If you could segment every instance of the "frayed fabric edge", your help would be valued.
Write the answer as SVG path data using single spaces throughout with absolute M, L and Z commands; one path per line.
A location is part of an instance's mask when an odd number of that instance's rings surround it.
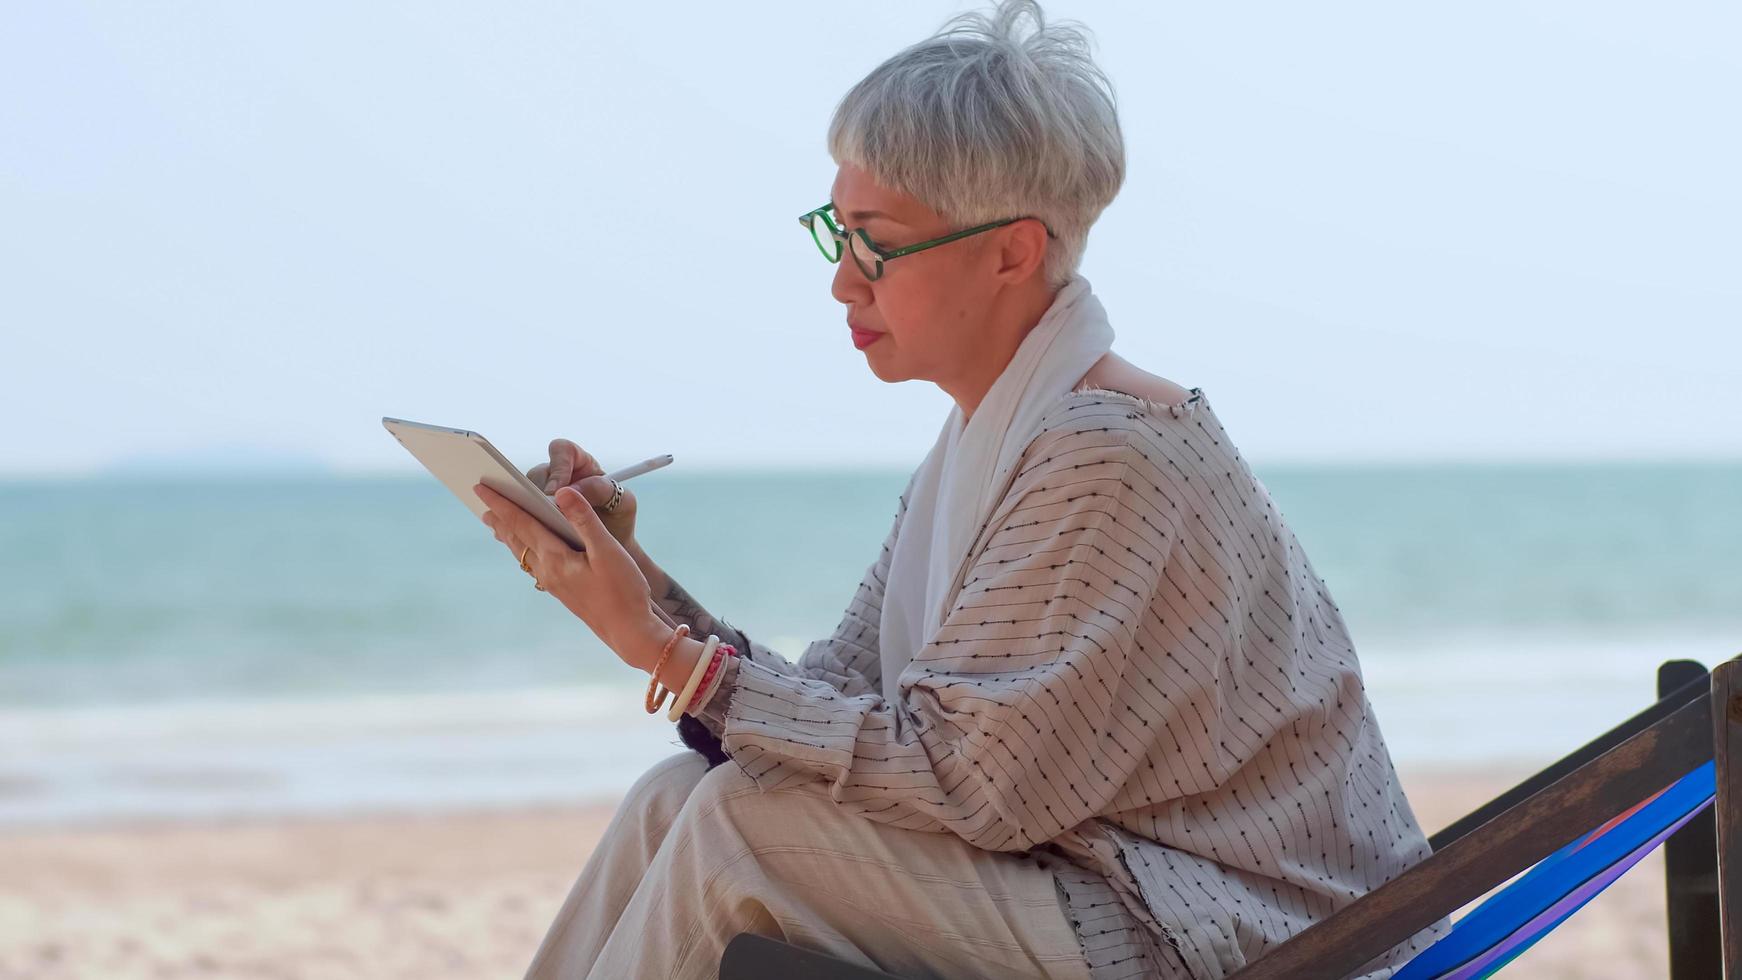
M 1072 394 L 1088 394 L 1109 397 L 1113 399 L 1128 402 L 1153 414 L 1182 418 L 1192 414 L 1203 401 L 1202 391 L 1197 388 L 1189 389 L 1191 396 L 1179 404 L 1170 404 L 1151 400 L 1134 394 L 1096 387 L 1076 389 Z

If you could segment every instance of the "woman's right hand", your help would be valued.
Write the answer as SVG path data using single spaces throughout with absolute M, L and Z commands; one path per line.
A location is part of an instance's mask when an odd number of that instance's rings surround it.
M 633 546 L 637 504 L 634 493 L 624 483 L 622 496 L 615 508 L 608 514 L 602 509 L 614 492 L 613 485 L 595 459 L 571 440 L 556 438 L 549 443 L 549 461 L 534 466 L 525 474 L 531 482 L 552 497 L 564 486 L 574 487 L 594 508 L 604 526 L 615 539 L 633 554 L 637 550 Z

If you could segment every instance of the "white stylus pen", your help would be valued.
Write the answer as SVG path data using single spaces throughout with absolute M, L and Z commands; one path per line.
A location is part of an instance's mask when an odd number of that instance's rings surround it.
M 662 454 L 645 460 L 615 472 L 606 474 L 606 478 L 620 482 L 671 464 L 674 458 L 672 454 Z

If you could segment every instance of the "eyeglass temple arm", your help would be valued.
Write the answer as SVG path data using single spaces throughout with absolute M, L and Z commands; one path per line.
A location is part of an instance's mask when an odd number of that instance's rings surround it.
M 886 252 L 873 246 L 885 260 L 944 244 L 976 233 L 1025 219 L 1013 218 L 993 222 L 967 229 L 926 242 Z

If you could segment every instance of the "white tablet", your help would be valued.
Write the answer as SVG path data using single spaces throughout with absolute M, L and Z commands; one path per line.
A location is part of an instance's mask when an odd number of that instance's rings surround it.
M 511 500 L 577 550 L 585 550 L 579 535 L 550 498 L 534 485 L 486 439 L 478 433 L 383 416 L 382 423 L 387 430 L 479 518 L 488 510 L 473 488 L 480 482 Z

